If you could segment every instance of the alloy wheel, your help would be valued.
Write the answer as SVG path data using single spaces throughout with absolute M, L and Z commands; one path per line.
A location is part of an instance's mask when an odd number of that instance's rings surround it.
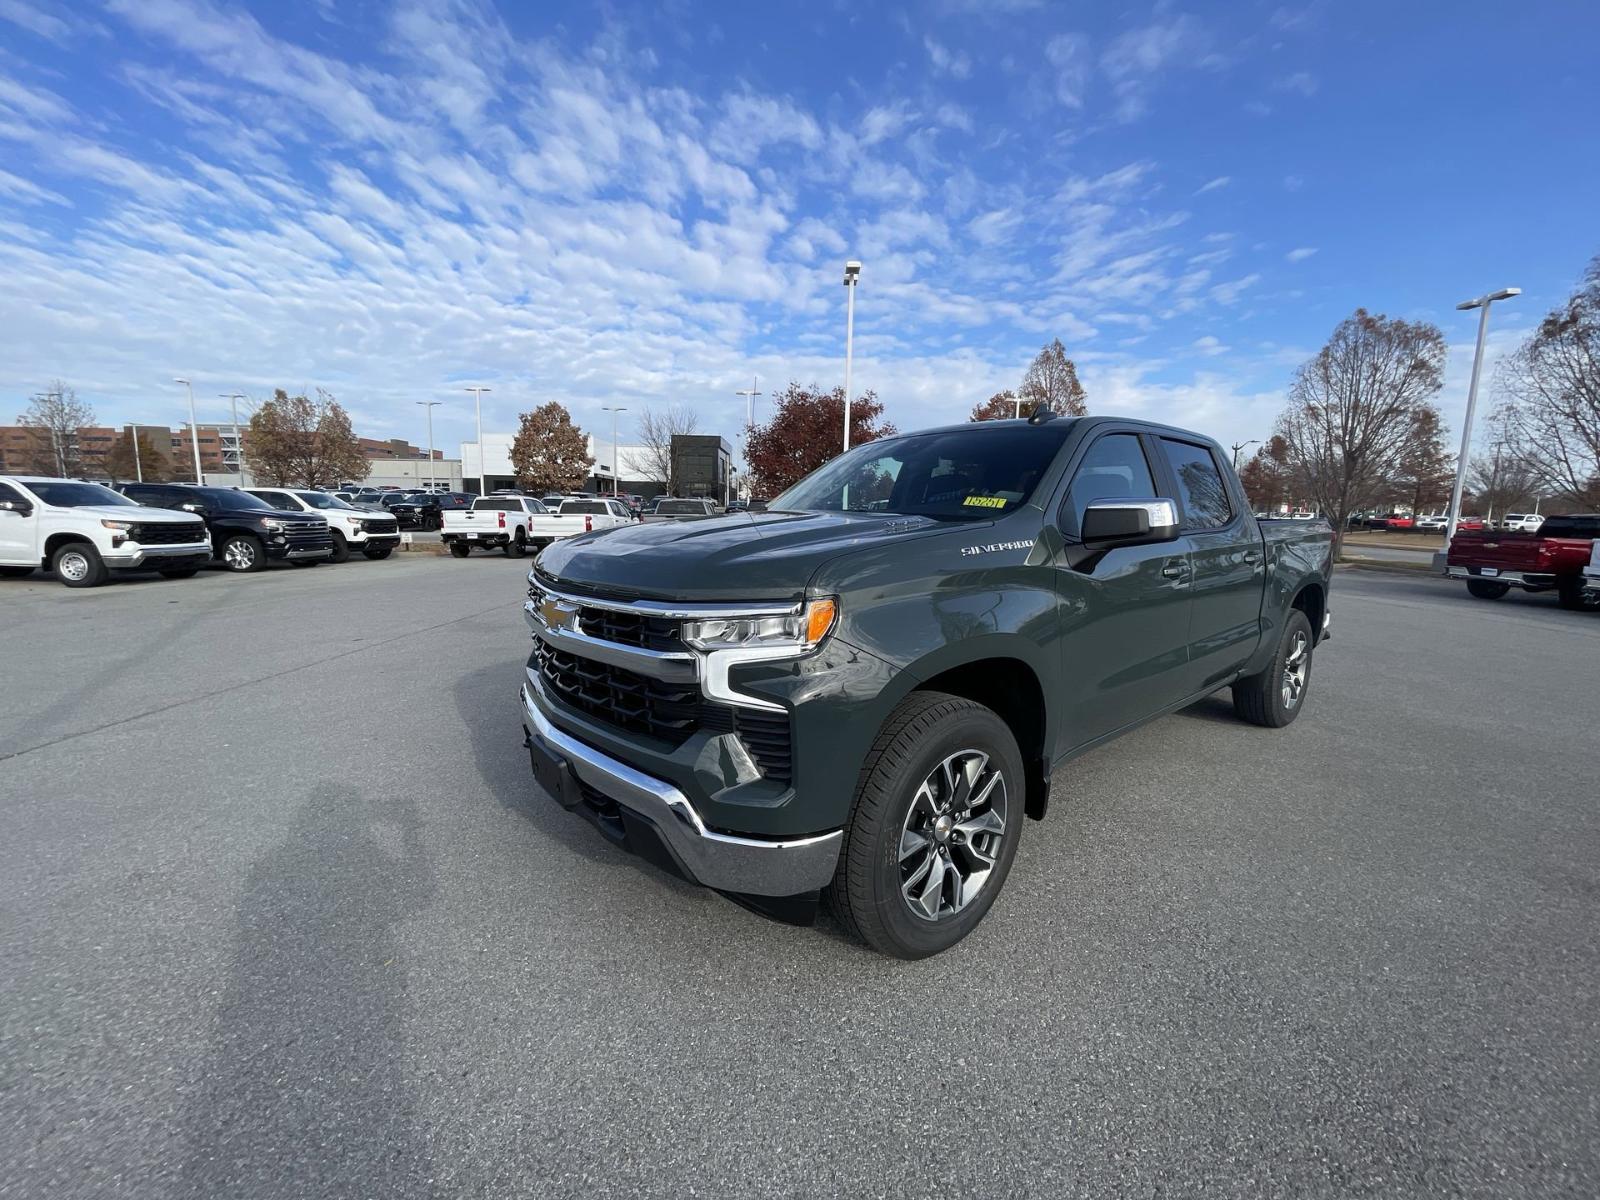
M 1309 638 L 1305 633 L 1297 631 L 1294 637 L 1284 663 L 1281 686 L 1283 703 L 1286 709 L 1293 709 L 1303 696 L 1307 681 L 1309 666 Z
M 237 539 L 228 543 L 224 551 L 224 559 L 229 568 L 236 571 L 247 571 L 254 565 L 256 558 L 254 547 L 248 542 L 241 539 Z
M 976 898 L 989 879 L 1001 849 L 1009 811 L 1005 777 L 987 753 L 969 748 L 946 757 L 918 787 L 902 827 L 898 855 L 901 895 L 913 915 L 924 921 L 939 921 L 956 916 Z

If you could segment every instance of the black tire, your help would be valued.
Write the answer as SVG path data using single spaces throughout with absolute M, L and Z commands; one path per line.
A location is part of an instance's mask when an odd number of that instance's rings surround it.
M 452 556 L 459 558 L 466 558 L 470 553 L 470 545 L 460 542 L 452 542 L 449 547 Z
M 1468 579 L 1467 588 L 1470 595 L 1476 598 L 1488 600 L 1494 600 L 1499 599 L 1506 595 L 1510 589 L 1510 584 L 1490 580 L 1474 579 Z
M 158 572 L 163 578 L 176 580 L 192 578 L 197 574 L 198 568 L 194 567 L 184 568 L 165 569 Z
M 846 930 L 882 954 L 915 960 L 944 951 L 966 936 L 982 920 L 1002 888 L 1016 854 L 1025 810 L 1025 780 L 1022 758 L 1010 728 L 991 710 L 964 698 L 936 692 L 916 692 L 900 703 L 885 723 L 862 765 L 835 874 L 823 897 Z M 906 829 L 938 804 L 923 805 L 923 783 L 963 753 L 986 758 L 978 782 L 981 787 L 991 771 L 999 774 L 1001 830 L 961 842 L 963 823 L 945 824 L 938 844 L 926 838 L 916 857 L 901 855 Z M 971 869 L 982 861 L 992 861 L 973 898 L 958 909 L 942 911 L 955 894 L 947 871 L 965 862 Z M 904 888 L 915 889 L 918 876 L 931 883 L 934 869 L 941 871 L 933 919 L 915 914 Z M 957 814 L 966 791 L 945 797 L 944 819 Z M 993 859 L 980 859 L 974 854 L 981 837 Z
M 367 559 L 375 561 L 387 559 L 394 548 L 390 545 L 380 545 L 374 546 L 370 545 L 363 548 L 363 554 Z
M 1236 714 L 1250 723 L 1269 728 L 1282 728 L 1293 722 L 1303 708 L 1309 685 L 1315 641 L 1309 620 L 1302 610 L 1292 609 L 1281 633 L 1279 644 L 1267 669 L 1255 675 L 1236 681 L 1231 688 Z M 1291 660 L 1298 664 L 1303 657 L 1303 670 L 1297 666 L 1293 679 L 1297 681 L 1297 688 L 1291 684 Z
M 1562 608 L 1575 611 L 1600 611 L 1600 594 L 1590 598 L 1585 595 L 1581 579 L 1562 579 L 1558 585 L 1558 602 Z
M 96 549 L 91 543 L 74 541 L 61 545 L 53 552 L 51 562 L 52 570 L 61 583 L 71 588 L 84 588 L 95 587 L 105 582 L 108 572 Z
M 331 561 L 337 564 L 347 563 L 351 555 L 349 544 L 341 530 L 332 530 L 333 552 Z
M 30 577 L 36 568 L 29 566 L 0 566 L 0 578 L 9 579 L 22 579 Z
M 217 554 L 225 569 L 237 573 L 252 573 L 264 570 L 267 564 L 267 558 L 264 547 L 259 539 L 249 534 L 236 534 L 226 537 L 218 549 Z
M 511 541 L 506 544 L 504 551 L 507 557 L 521 558 L 526 556 L 527 548 L 526 533 L 524 529 L 519 527 L 515 532 Z

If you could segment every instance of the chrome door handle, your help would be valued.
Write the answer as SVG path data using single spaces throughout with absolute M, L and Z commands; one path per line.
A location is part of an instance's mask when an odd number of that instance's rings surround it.
M 1179 578 L 1184 574 L 1184 570 L 1181 565 L 1173 564 L 1168 564 L 1162 568 L 1161 573 L 1163 577 L 1170 579 L 1175 579 Z
M 1263 556 L 1257 551 L 1251 550 L 1244 553 L 1243 558 L 1246 563 L 1251 565 L 1255 565 L 1261 562 Z

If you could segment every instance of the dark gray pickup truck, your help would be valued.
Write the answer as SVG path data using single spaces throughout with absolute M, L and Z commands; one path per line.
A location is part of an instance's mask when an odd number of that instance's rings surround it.
M 846 927 L 879 951 L 908 959 L 939 952 L 969 933 L 996 899 L 1016 853 L 1024 817 L 1045 817 L 1052 770 L 1093 746 L 1226 687 L 1241 718 L 1270 728 L 1288 725 L 1304 707 L 1314 648 L 1327 635 L 1332 533 L 1323 522 L 1258 522 L 1218 445 L 1192 433 L 1128 419 L 1050 418 L 960 425 L 871 442 L 838 457 L 757 512 L 572 537 L 543 551 L 530 575 L 525 613 L 535 638 L 521 693 L 527 749 L 541 787 L 617 842 L 664 868 L 777 918 L 804 923 L 824 898 Z

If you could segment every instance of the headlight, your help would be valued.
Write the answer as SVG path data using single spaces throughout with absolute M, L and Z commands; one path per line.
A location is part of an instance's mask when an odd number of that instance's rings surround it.
M 273 531 L 281 531 L 286 527 L 284 522 L 280 520 L 271 518 L 265 518 L 261 520 L 262 528 Z
M 836 621 L 837 603 L 832 597 L 808 602 L 800 613 L 776 616 L 734 616 L 686 622 L 682 628 L 682 641 L 698 650 L 712 650 L 739 647 L 793 647 L 799 650 L 812 650 L 826 637 Z
M 119 531 L 129 531 L 133 526 L 131 522 L 116 520 L 102 520 L 101 523 L 104 528 Z
M 359 519 L 351 519 L 349 523 L 351 530 L 359 532 L 364 528 L 364 522 Z

